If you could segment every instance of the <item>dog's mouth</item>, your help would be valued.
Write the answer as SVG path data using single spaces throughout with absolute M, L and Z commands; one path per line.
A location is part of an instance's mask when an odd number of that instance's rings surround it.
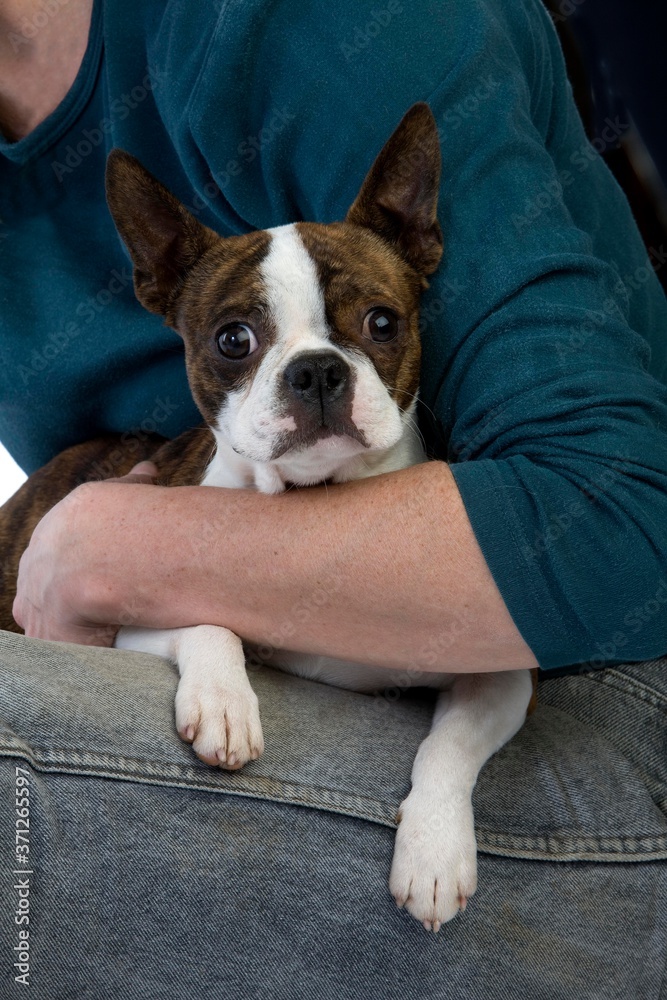
M 323 441 L 330 442 L 331 450 L 335 451 L 338 444 L 342 445 L 352 440 L 357 442 L 364 448 L 368 448 L 369 444 L 364 435 L 351 420 L 344 418 L 314 426 L 298 428 L 281 434 L 275 443 L 269 460 L 274 461 L 290 453 L 296 453 L 303 452 Z

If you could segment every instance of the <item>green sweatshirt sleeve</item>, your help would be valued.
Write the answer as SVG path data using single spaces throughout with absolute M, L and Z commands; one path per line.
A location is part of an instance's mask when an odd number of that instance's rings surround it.
M 444 4 L 421 0 L 372 12 L 348 1 L 316 20 L 310 6 L 287 3 L 238 5 L 223 15 L 225 29 L 244 41 L 235 56 L 213 44 L 187 112 L 175 124 L 200 171 L 200 186 L 217 175 L 227 210 L 259 227 L 303 218 L 329 221 L 343 216 L 372 161 L 405 110 L 416 100 L 428 100 L 439 124 L 443 161 L 440 216 L 445 238 L 445 260 L 423 301 L 422 417 L 436 456 L 449 461 L 478 542 L 516 625 L 544 669 L 649 658 L 667 652 L 667 395 L 665 384 L 667 317 L 665 302 L 622 193 L 586 139 L 573 105 L 554 31 L 539 2 L 465 0 Z M 221 148 L 216 120 L 221 93 L 226 95 L 238 145 Z M 610 142 L 626 126 L 609 121 Z

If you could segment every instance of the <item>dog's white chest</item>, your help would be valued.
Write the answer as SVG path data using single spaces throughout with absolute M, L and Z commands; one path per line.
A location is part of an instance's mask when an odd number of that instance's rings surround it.
M 364 693 L 372 693 L 392 688 L 427 687 L 440 690 L 448 685 L 452 675 L 420 671 L 400 671 L 360 664 L 324 656 L 278 649 L 273 650 L 248 644 L 246 648 L 250 659 L 258 664 L 269 665 L 291 674 L 330 685 Z

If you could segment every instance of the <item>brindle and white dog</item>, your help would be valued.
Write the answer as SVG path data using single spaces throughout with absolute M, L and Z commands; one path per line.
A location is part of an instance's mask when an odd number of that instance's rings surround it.
M 412 106 L 378 156 L 344 221 L 325 225 L 302 222 L 225 239 L 200 223 L 128 153 L 114 149 L 107 160 L 107 196 L 112 215 L 133 260 L 136 295 L 147 309 L 162 316 L 184 339 L 189 386 L 207 424 L 158 447 L 154 441 L 122 446 L 113 436 L 69 449 L 33 476 L 0 512 L 0 545 L 4 553 L 0 625 L 17 630 L 11 614 L 19 558 L 39 518 L 75 485 L 91 477 L 105 455 L 115 451 L 117 474 L 124 474 L 139 458 L 152 457 L 164 485 L 198 484 L 279 493 L 289 484 L 339 483 L 397 470 L 425 460 L 415 419 L 420 363 L 419 299 L 442 255 L 442 237 L 436 214 L 440 164 L 437 128 L 427 104 Z M 463 908 L 476 887 L 476 847 L 471 796 L 480 768 L 523 725 L 533 689 L 528 671 L 473 675 L 421 674 L 414 682 L 440 689 L 432 730 L 417 752 L 410 795 L 402 803 L 390 884 L 395 899 L 434 931 Z M 176 701 L 176 727 L 202 760 L 232 770 L 261 755 L 263 742 L 257 699 L 247 678 L 242 640 L 226 628 L 203 624 L 169 631 L 122 628 L 115 646 L 157 653 L 173 661 L 181 672 Z M 391 671 L 278 650 L 273 663 L 281 669 L 359 691 L 373 691 L 392 684 Z

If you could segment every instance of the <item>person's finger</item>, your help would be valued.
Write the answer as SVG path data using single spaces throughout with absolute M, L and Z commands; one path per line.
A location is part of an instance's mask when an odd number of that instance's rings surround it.
M 134 466 L 125 476 L 115 478 L 109 481 L 132 483 L 137 483 L 154 484 L 154 481 L 158 474 L 157 466 L 153 462 L 147 461 L 141 461 Z
M 157 466 L 151 461 L 144 460 L 136 464 L 127 475 L 142 475 L 155 478 L 157 476 L 158 472 Z

